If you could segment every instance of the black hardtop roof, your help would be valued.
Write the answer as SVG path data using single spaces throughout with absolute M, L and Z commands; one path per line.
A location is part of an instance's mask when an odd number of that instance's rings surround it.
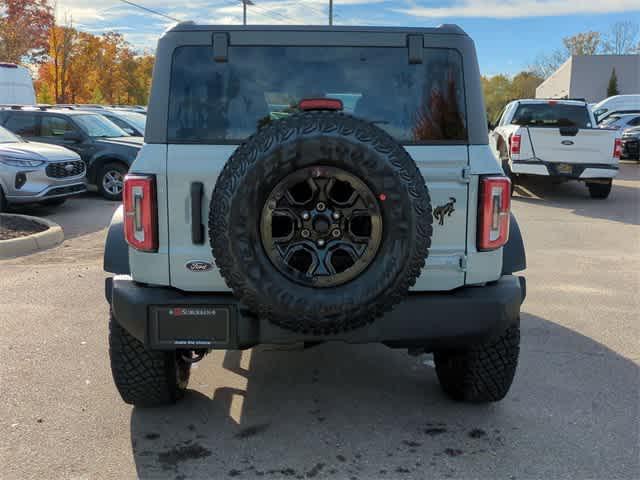
M 436 34 L 442 34 L 467 35 L 465 31 L 457 25 L 453 24 L 443 24 L 436 27 L 409 27 L 355 26 L 297 25 L 203 25 L 197 24 L 192 21 L 185 21 L 177 24 L 168 30 L 168 32 L 185 32 L 194 31 L 198 32 L 207 31 L 215 32 L 232 31 L 269 31 L 276 32 L 280 31 L 289 32 L 370 32 L 393 33 Z

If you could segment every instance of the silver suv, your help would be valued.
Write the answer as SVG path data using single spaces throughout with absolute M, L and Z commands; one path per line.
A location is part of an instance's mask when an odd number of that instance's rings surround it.
M 516 221 L 510 213 L 510 183 L 490 149 L 479 71 L 473 41 L 457 26 L 430 28 L 200 26 L 187 22 L 165 33 L 158 45 L 144 144 L 125 181 L 123 207 L 114 217 L 106 242 L 105 269 L 117 275 L 106 280 L 106 296 L 110 304 L 110 351 L 113 379 L 124 401 L 141 406 L 175 402 L 186 390 L 191 364 L 213 349 L 247 349 L 259 344 L 320 343 L 324 342 L 379 343 L 414 353 L 433 352 L 437 374 L 444 391 L 454 399 L 486 403 L 504 398 L 513 380 L 519 353 L 519 312 L 525 296 L 525 278 L 513 274 L 525 268 L 524 249 Z
M 27 142 L 0 126 L 0 212 L 11 204 L 39 203 L 53 205 L 60 205 L 70 196 L 79 194 L 86 191 L 85 170 L 85 164 L 77 154 L 65 148 L 47 144 L 32 142 Z

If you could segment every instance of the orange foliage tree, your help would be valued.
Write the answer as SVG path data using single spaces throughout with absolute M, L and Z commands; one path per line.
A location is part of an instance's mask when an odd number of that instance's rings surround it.
M 79 31 L 70 25 L 64 26 L 56 26 L 50 28 L 48 41 L 49 47 L 46 62 L 39 67 L 36 89 L 39 101 L 43 103 L 94 103 L 117 104 L 147 104 L 154 58 L 150 55 L 137 53 L 120 33 L 113 32 L 97 35 Z
M 48 32 L 54 22 L 53 11 L 47 0 L 0 0 L 0 61 L 18 63 L 24 62 L 31 63 L 37 63 L 42 60 L 47 51 L 48 45 Z

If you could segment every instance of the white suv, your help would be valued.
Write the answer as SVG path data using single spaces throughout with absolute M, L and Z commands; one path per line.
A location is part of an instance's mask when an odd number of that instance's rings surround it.
M 60 205 L 70 196 L 86 192 L 85 165 L 77 154 L 63 147 L 33 142 L 27 142 L 0 126 L 0 212 L 10 204 L 40 203 L 52 205 Z
M 105 270 L 117 274 L 106 282 L 106 295 L 110 305 L 110 350 L 113 379 L 124 401 L 141 406 L 167 404 L 181 397 L 188 383 L 190 365 L 212 349 L 247 349 L 259 344 L 319 343 L 323 342 L 378 343 L 415 353 L 433 352 L 437 374 L 444 391 L 456 400 L 487 402 L 503 399 L 513 381 L 519 352 L 519 311 L 525 296 L 525 278 L 513 274 L 525 268 L 524 249 L 516 221 L 510 214 L 510 183 L 489 148 L 479 71 L 473 42 L 459 27 L 419 28 L 232 27 L 182 24 L 167 32 L 158 44 L 144 145 L 125 180 L 123 209 L 115 215 L 106 243 Z

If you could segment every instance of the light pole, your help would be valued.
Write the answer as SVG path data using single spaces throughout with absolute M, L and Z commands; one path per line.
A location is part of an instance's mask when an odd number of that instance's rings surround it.
M 329 0 L 329 25 L 332 26 L 333 24 L 333 0 Z
M 241 0 L 243 4 L 243 25 L 247 25 L 247 5 L 254 5 L 254 2 L 251 0 Z

